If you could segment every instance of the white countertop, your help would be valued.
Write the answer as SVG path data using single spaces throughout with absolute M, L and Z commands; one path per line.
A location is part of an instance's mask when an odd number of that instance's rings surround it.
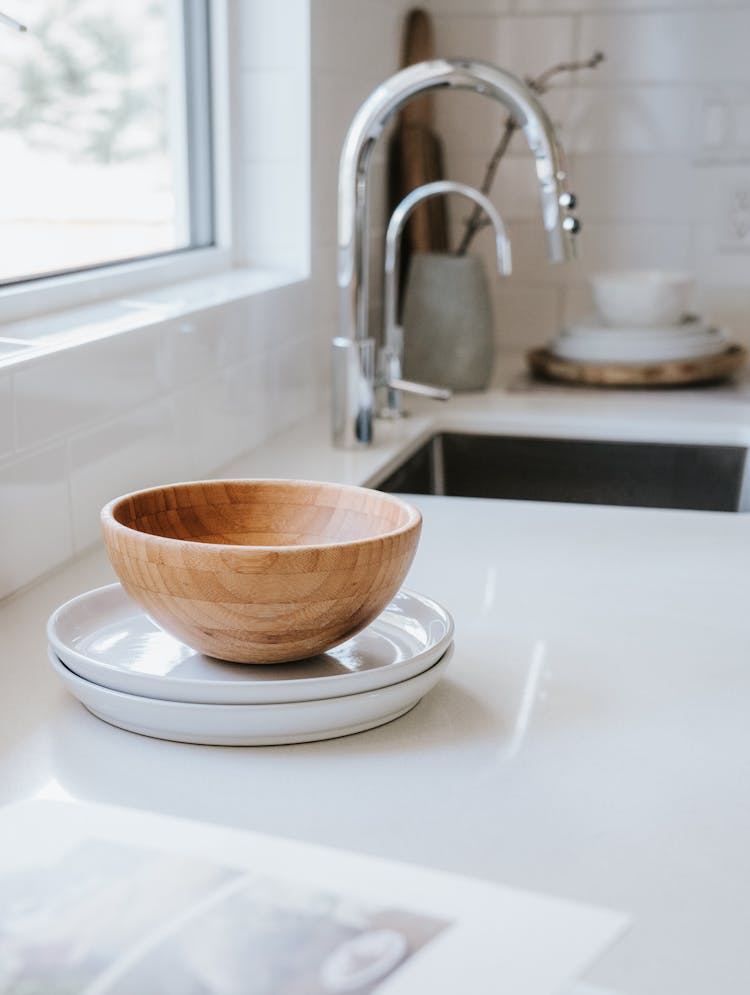
M 91 716 L 59 686 L 46 661 L 44 622 L 59 602 L 114 578 L 100 549 L 0 606 L 5 678 L 0 736 L 0 802 L 43 795 L 104 801 L 243 827 L 438 867 L 625 910 L 635 917 L 631 933 L 598 963 L 586 980 L 634 995 L 724 995 L 750 991 L 746 930 L 750 917 L 750 758 L 750 627 L 747 621 L 748 516 L 445 498 L 419 498 L 425 531 L 407 584 L 443 602 L 456 616 L 456 653 L 448 677 L 412 712 L 382 729 L 319 744 L 255 749 L 198 747 L 157 741 L 119 731 Z M 551 395 L 495 394 L 427 408 L 400 426 L 379 426 L 379 442 L 370 453 L 334 453 L 328 444 L 324 418 L 279 438 L 228 469 L 228 475 L 279 475 L 364 481 L 382 474 L 404 448 L 412 448 L 434 426 L 631 438 L 750 442 L 750 406 L 743 393 L 707 397 L 648 395 L 575 395 Z

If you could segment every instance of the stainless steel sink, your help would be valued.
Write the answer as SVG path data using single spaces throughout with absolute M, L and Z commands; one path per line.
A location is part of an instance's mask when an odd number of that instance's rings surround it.
M 434 436 L 377 486 L 392 493 L 435 494 L 456 496 L 735 512 L 740 510 L 747 448 L 740 446 L 655 443 L 443 433 Z

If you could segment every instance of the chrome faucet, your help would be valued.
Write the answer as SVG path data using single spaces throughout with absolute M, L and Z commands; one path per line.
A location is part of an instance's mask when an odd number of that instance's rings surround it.
M 501 275 L 509 275 L 512 269 L 511 250 L 504 224 L 496 208 L 484 194 L 468 185 L 452 181 L 435 181 L 412 190 L 395 209 L 388 226 L 385 241 L 384 286 L 385 307 L 384 322 L 384 345 L 380 354 L 377 385 L 385 394 L 385 403 L 379 406 L 378 417 L 394 420 L 402 417 L 401 392 L 414 393 L 441 400 L 447 400 L 451 395 L 450 390 L 415 383 L 403 379 L 403 328 L 398 324 L 397 282 L 401 233 L 411 213 L 421 201 L 440 195 L 455 193 L 472 200 L 484 210 L 495 230 L 498 271 Z
M 535 159 L 550 260 L 561 261 L 572 256 L 572 237 L 578 229 L 578 221 L 565 212 L 576 204 L 573 195 L 565 191 L 566 175 L 554 131 L 546 111 L 526 84 L 513 75 L 486 62 L 466 59 L 433 59 L 407 67 L 380 84 L 357 111 L 346 136 L 340 160 L 338 202 L 338 283 L 340 295 L 340 333 L 333 341 L 332 381 L 332 423 L 334 445 L 346 448 L 371 444 L 374 401 L 374 341 L 368 334 L 368 252 L 367 239 L 369 168 L 375 143 L 392 115 L 413 97 L 425 91 L 442 88 L 466 89 L 493 97 L 503 104 L 520 124 Z

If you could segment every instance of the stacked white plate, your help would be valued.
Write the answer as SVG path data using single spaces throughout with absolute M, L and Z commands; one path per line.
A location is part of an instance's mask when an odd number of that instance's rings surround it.
M 126 594 L 118 583 L 80 595 L 58 608 L 48 621 L 49 663 L 77 699 L 97 717 L 126 730 L 163 739 L 213 745 L 273 745 L 308 742 L 360 732 L 386 723 L 411 710 L 442 676 L 453 652 L 453 622 L 449 612 L 429 598 L 402 589 L 374 622 L 351 639 L 325 654 L 300 662 L 269 665 L 249 665 L 224 662 L 199 654 L 160 629 Z
M 657 363 L 693 359 L 715 355 L 728 349 L 729 341 L 724 331 L 708 325 L 697 318 L 690 318 L 676 325 L 620 326 L 607 325 L 597 316 L 572 324 L 561 332 L 550 346 L 550 351 L 558 357 L 575 362 L 590 363 L 619 363 L 626 364 Z

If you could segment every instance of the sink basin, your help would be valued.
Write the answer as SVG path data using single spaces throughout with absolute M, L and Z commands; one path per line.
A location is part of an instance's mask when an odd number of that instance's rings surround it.
M 746 454 L 745 446 L 652 443 L 466 434 L 447 432 L 435 435 L 378 485 L 378 489 L 394 493 L 433 494 L 456 496 L 733 512 L 739 511 Z

